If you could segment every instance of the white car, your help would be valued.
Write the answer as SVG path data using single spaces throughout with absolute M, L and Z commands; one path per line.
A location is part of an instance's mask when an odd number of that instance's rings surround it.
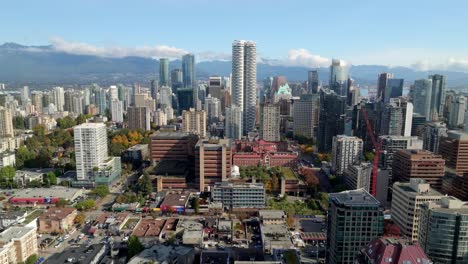
M 127 240 L 128 242 L 129 237 L 127 236 L 123 238 L 122 241 L 126 242 Z
M 67 240 L 70 236 L 68 234 L 64 236 L 64 240 Z

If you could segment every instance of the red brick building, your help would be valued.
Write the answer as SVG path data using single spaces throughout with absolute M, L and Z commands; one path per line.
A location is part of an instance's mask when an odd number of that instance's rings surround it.
M 290 167 L 293 161 L 297 159 L 298 153 L 287 150 L 287 142 L 268 142 L 263 140 L 253 141 L 254 142 L 246 141 L 237 141 L 235 144 L 235 151 L 233 154 L 233 165 L 240 166 L 244 166 L 261 165 L 269 167 L 274 167 L 278 166 L 285 167 Z
M 150 157 L 153 162 L 159 162 L 163 160 L 187 160 L 194 155 L 193 150 L 198 138 L 197 136 L 188 133 L 176 132 L 157 132 L 151 136 L 150 151 Z
M 231 173 L 232 156 L 231 153 L 231 141 L 228 139 L 211 140 L 203 139 L 196 144 L 195 151 L 195 171 L 196 181 L 198 182 L 200 191 L 205 191 L 209 186 L 213 187 L 216 182 L 220 182 L 230 177 Z

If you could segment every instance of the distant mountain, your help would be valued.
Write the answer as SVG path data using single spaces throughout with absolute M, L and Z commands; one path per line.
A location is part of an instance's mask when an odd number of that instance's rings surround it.
M 146 83 L 150 80 L 156 78 L 159 70 L 157 60 L 148 58 L 136 57 L 114 58 L 71 54 L 55 51 L 52 46 L 25 46 L 14 43 L 4 43 L 0 48 L 0 82 L 8 83 L 12 86 L 26 84 L 40 85 L 61 84 L 86 84 L 93 83 L 106 84 L 139 82 Z M 379 65 L 357 65 L 350 68 L 350 74 L 360 85 L 375 85 L 378 74 L 382 72 L 392 72 L 398 78 L 404 78 L 408 85 L 416 79 L 424 78 L 435 71 L 418 71 L 404 67 L 397 67 L 391 68 Z M 264 63 L 258 63 L 257 76 L 259 80 L 269 76 L 282 75 L 286 76 L 289 81 L 306 81 L 308 68 L 296 66 L 283 66 Z M 204 79 L 212 75 L 228 76 L 231 71 L 231 61 L 204 61 L 197 64 L 196 70 L 198 78 Z M 448 85 L 452 87 L 468 86 L 468 73 L 449 71 L 436 71 L 448 76 Z M 319 68 L 320 79 L 324 82 L 328 80 L 329 73 L 328 68 Z M 170 63 L 170 68 L 180 68 L 181 62 L 176 60 Z

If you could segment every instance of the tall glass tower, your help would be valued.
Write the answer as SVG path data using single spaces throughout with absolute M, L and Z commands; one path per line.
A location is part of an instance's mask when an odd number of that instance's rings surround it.
M 339 95 L 343 96 L 347 95 L 347 82 L 348 76 L 347 69 L 342 61 L 338 59 L 334 59 L 332 60 L 332 64 L 330 67 L 330 79 L 329 84 L 330 90 L 334 91 Z
M 244 134 L 254 130 L 255 126 L 257 96 L 256 77 L 256 43 L 251 41 L 237 40 L 232 43 L 232 104 L 243 110 L 243 128 L 242 130 Z
M 164 86 L 169 86 L 169 59 L 167 58 L 160 58 L 159 63 L 160 63 L 159 74 L 159 84 L 161 87 Z
M 183 82 L 184 88 L 192 88 L 192 89 L 196 87 L 195 70 L 195 59 L 194 55 L 189 53 L 189 54 L 184 55 L 182 58 L 182 64 Z

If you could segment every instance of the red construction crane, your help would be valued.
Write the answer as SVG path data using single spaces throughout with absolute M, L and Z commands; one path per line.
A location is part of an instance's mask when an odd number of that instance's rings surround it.
M 373 162 L 373 166 L 371 178 L 371 188 L 370 193 L 375 197 L 376 197 L 377 191 L 376 192 L 377 184 L 377 178 L 378 172 L 379 158 L 381 154 L 381 143 L 376 140 L 373 130 L 373 127 L 368 117 L 367 112 L 365 108 L 365 106 L 362 106 L 361 110 L 366 123 L 367 131 L 369 135 L 371 138 L 375 153 L 374 156 Z

